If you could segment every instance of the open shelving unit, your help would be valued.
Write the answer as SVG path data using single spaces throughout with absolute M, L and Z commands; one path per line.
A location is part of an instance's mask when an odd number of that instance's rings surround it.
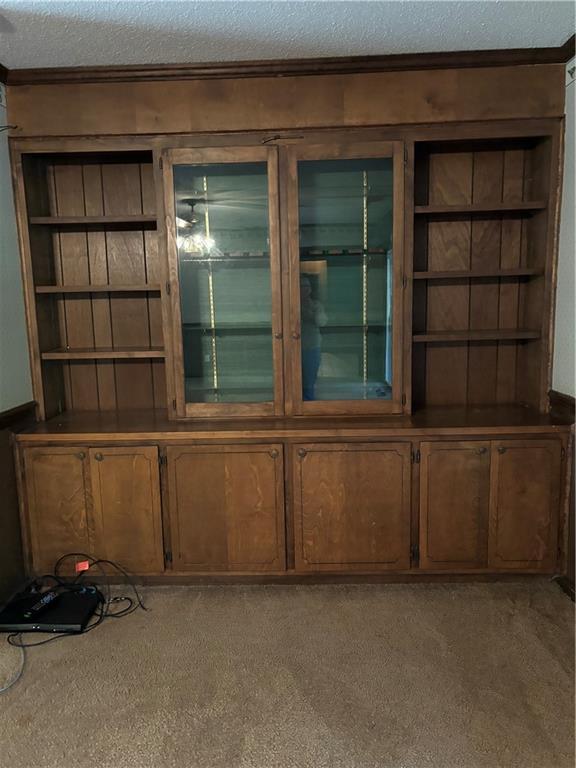
M 34 374 L 43 394 L 41 417 L 49 417 L 65 411 L 120 410 L 166 407 L 165 360 L 161 303 L 162 271 L 158 255 L 156 202 L 151 151 L 96 151 L 59 154 L 33 153 L 22 156 L 22 179 L 27 218 L 27 230 L 24 237 L 26 282 L 37 332 L 31 342 Z
M 551 138 L 527 137 L 495 140 L 416 142 L 414 168 L 412 366 L 412 402 L 414 408 L 449 405 L 466 406 L 517 404 L 541 407 L 543 346 L 546 341 L 546 282 L 548 269 L 549 202 L 553 176 Z

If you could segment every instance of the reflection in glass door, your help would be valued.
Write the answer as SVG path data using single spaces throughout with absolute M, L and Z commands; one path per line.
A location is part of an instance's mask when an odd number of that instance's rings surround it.
M 174 163 L 172 167 L 183 358 L 184 400 L 186 404 L 210 404 L 214 413 L 218 406 L 228 404 L 269 404 L 270 410 L 275 400 L 274 356 L 268 162 L 264 160 L 256 162 L 222 162 Z
M 324 401 L 392 401 L 394 387 L 393 348 L 394 224 L 394 157 L 358 157 L 297 160 L 298 194 L 298 238 L 301 401 L 305 403 Z

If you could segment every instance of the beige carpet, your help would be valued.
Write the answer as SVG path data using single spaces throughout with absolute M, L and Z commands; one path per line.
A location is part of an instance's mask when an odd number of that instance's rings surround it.
M 0 765 L 4 768 L 111 768 L 573 768 L 573 604 L 554 584 L 540 581 L 530 584 L 218 587 L 148 588 L 144 592 L 150 611 L 107 623 L 91 634 L 30 651 L 23 681 L 0 699 Z M 18 660 L 18 651 L 0 645 L 0 681 L 10 675 Z

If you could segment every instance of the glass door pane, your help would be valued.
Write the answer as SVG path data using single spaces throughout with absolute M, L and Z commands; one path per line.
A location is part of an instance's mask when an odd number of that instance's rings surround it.
M 301 159 L 297 161 L 298 205 L 301 399 L 303 403 L 322 401 L 391 401 L 393 397 L 393 343 L 394 161 L 391 157 L 356 157 L 340 159 Z
M 252 162 L 212 162 L 173 164 L 173 182 L 183 355 L 184 398 L 185 404 L 243 404 L 274 403 L 275 399 L 269 186 L 268 162 L 264 160 Z

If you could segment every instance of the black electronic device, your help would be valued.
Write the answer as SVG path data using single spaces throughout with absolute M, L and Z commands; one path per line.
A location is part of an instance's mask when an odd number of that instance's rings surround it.
M 17 596 L 0 611 L 0 632 L 40 632 L 63 633 L 80 633 L 84 631 L 102 599 L 101 595 L 93 586 L 80 589 L 47 592 L 42 594 L 32 594 Z

